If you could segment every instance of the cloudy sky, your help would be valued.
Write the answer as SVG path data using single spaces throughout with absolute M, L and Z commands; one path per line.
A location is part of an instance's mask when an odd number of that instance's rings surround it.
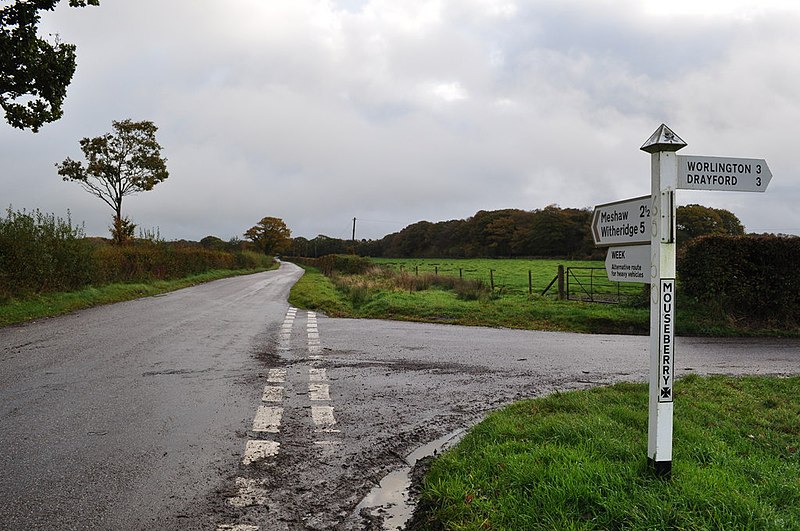
M 153 120 L 171 177 L 151 191 L 124 199 L 123 210 L 142 228 L 159 231 L 165 239 L 239 236 L 266 215 L 283 218 L 295 236 L 348 238 L 356 216 L 358 238 L 379 238 L 414 222 L 467 218 L 482 209 L 518 208 L 532 211 L 550 204 L 582 208 L 649 193 L 649 156 L 638 148 L 663 121 L 689 144 L 681 154 L 766 158 L 774 176 L 766 193 L 679 192 L 679 204 L 696 203 L 732 210 L 750 231 L 800 234 L 800 168 L 797 163 L 800 114 L 800 3 L 795 0 L 244 0 L 101 0 L 101 6 L 76 9 L 64 5 L 44 16 L 41 30 L 78 46 L 78 68 L 68 93 L 64 117 L 35 134 L 0 124 L 0 203 L 19 209 L 38 209 L 84 222 L 89 235 L 106 235 L 113 211 L 75 183 L 62 182 L 53 165 L 68 157 L 80 158 L 79 138 L 110 132 L 112 119 Z

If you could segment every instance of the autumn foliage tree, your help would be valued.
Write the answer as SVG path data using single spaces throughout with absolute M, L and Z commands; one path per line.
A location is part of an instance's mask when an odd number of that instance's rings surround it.
M 423 221 L 410 225 L 397 233 L 388 235 L 381 240 L 379 245 L 372 249 L 370 254 L 397 257 L 444 257 L 461 258 L 484 257 L 555 256 L 584 258 L 592 255 L 594 248 L 589 227 L 592 212 L 587 209 L 561 208 L 556 205 L 549 205 L 543 209 L 532 211 L 509 209 L 493 211 L 479 211 L 472 217 L 465 220 L 453 220 L 434 223 Z
M 724 235 L 735 236 L 744 235 L 745 231 L 743 226 L 737 216 L 725 209 L 718 209 L 697 204 L 691 204 L 677 207 L 676 215 L 677 235 L 677 243 L 681 246 L 693 238 L 704 235 Z
M 52 43 L 40 38 L 37 32 L 40 19 L 39 10 L 52 11 L 60 0 L 16 0 L 0 8 L 0 105 L 5 112 L 6 121 L 12 126 L 37 132 L 42 125 L 59 119 L 63 115 L 62 107 L 66 92 L 76 68 L 75 45 L 61 42 L 57 36 Z M 73 7 L 83 7 L 87 5 L 99 6 L 99 0 L 70 0 L 69 5 Z
M 257 250 L 268 255 L 279 254 L 290 248 L 292 242 L 291 237 L 291 233 L 282 219 L 274 217 L 264 217 L 254 226 L 249 229 L 244 233 L 244 237 L 254 244 Z
M 72 181 L 79 182 L 87 192 L 99 198 L 114 210 L 113 226 L 111 230 L 114 241 L 119 244 L 123 243 L 131 237 L 135 227 L 128 218 L 122 217 L 122 203 L 125 196 L 132 195 L 139 192 L 152 190 L 155 185 L 167 179 L 169 175 L 166 166 L 166 159 L 161 156 L 161 147 L 154 136 L 158 128 L 150 121 L 135 122 L 129 119 L 122 121 L 112 121 L 114 132 L 92 138 L 84 138 L 79 142 L 87 164 L 68 158 L 56 166 L 64 181 Z

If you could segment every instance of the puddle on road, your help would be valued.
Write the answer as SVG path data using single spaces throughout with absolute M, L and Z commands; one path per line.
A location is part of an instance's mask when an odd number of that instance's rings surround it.
M 368 509 L 370 515 L 383 518 L 383 531 L 391 531 L 402 529 L 412 516 L 415 506 L 414 500 L 410 500 L 411 472 L 415 464 L 421 459 L 435 455 L 458 443 L 466 432 L 466 428 L 462 428 L 418 448 L 405 458 L 407 464 L 400 469 L 389 474 L 383 478 L 378 486 L 373 488 L 371 492 L 359 503 L 355 510 L 355 514 L 359 515 L 364 508 Z

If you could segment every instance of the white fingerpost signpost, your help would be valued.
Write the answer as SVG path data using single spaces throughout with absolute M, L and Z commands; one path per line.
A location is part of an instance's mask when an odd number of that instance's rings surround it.
M 596 206 L 592 217 L 591 229 L 595 245 L 609 247 L 606 262 L 607 275 L 611 281 L 649 283 L 651 295 L 648 442 L 648 463 L 658 476 L 667 478 L 671 476 L 672 465 L 674 357 L 676 278 L 676 210 L 675 193 L 677 189 L 758 192 L 764 192 L 773 176 L 764 159 L 698 156 L 683 156 L 675 154 L 687 144 L 663 123 L 640 148 L 651 155 L 651 195 Z
M 674 325 L 676 262 L 676 247 L 675 192 L 678 182 L 678 157 L 675 153 L 687 145 L 663 123 L 644 144 L 641 149 L 651 154 L 651 217 L 650 246 L 651 262 L 650 359 L 648 437 L 648 462 L 659 476 L 670 477 L 672 466 L 674 356 Z

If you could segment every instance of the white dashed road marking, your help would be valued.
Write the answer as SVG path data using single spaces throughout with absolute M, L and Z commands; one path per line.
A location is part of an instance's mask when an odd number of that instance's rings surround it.
M 257 411 L 253 423 L 252 431 L 257 432 L 278 433 L 283 412 L 283 407 L 267 406 L 261 405 Z
M 283 398 L 284 387 L 280 386 L 265 386 L 262 396 L 262 402 L 281 402 Z
M 309 381 L 314 382 L 319 382 L 326 381 L 327 379 L 326 369 L 322 368 L 309 368 Z
M 244 456 L 242 463 L 245 465 L 252 463 L 265 458 L 277 456 L 279 451 L 280 443 L 266 440 L 248 440 L 246 444 Z
M 319 428 L 323 429 L 330 428 L 336 424 L 333 412 L 334 408 L 331 406 L 311 406 L 312 418 L 315 425 Z
M 321 383 L 309 383 L 308 387 L 309 389 L 309 399 L 312 401 L 330 401 L 329 384 Z
M 238 488 L 238 495 L 228 499 L 228 503 L 235 507 L 244 507 L 254 505 L 265 505 L 267 502 L 267 491 L 263 488 L 264 482 L 252 479 L 236 477 L 236 485 Z
M 282 405 L 286 394 L 287 368 L 274 368 L 269 370 L 266 384 L 261 397 L 262 404 L 257 409 L 252 427 L 255 439 L 247 440 L 241 465 L 246 466 L 278 455 L 281 447 L 280 442 L 265 439 L 266 434 L 279 434 L 284 411 Z M 315 366 L 321 364 L 323 359 L 316 312 L 307 312 L 306 334 L 308 357 L 308 399 L 310 403 L 331 402 L 331 388 L 326 369 Z M 318 440 L 316 435 L 310 443 L 320 450 L 323 457 L 337 451 L 337 447 L 341 443 L 334 434 L 341 432 L 335 428 L 336 422 L 333 405 L 307 405 L 310 409 L 315 433 L 324 435 L 328 440 Z M 256 505 L 266 505 L 268 499 L 264 480 L 260 480 L 237 477 L 236 484 L 238 495 L 227 499 L 230 505 L 240 508 Z M 290 307 L 280 327 L 277 346 L 279 350 L 291 352 L 291 336 L 297 312 L 295 308 Z M 259 527 L 248 524 L 224 524 L 217 527 L 217 531 L 259 531 Z M 293 389 L 290 382 L 289 389 Z
M 264 387 L 264 392 L 261 396 L 261 402 L 279 402 L 283 400 L 283 387 L 276 385 L 268 385 Z
M 270 369 L 269 374 L 267 380 L 270 383 L 285 383 L 287 371 L 286 369 Z

